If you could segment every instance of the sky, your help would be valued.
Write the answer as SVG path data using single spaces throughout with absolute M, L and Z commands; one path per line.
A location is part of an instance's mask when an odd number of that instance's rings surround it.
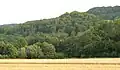
M 27 21 L 36 20 L 45 19 L 57 17 L 66 12 L 70 12 L 75 11 L 84 12 L 91 8 L 95 7 L 110 6 L 115 6 L 120 4 L 120 0 L 0 0 L 0 25 L 6 24 L 23 23 Z

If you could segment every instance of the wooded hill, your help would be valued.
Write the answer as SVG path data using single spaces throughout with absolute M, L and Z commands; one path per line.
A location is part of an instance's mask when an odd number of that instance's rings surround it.
M 1 25 L 0 28 L 0 58 L 85 58 L 104 57 L 119 57 L 120 55 L 120 8 L 119 6 L 114 6 L 116 7 L 96 7 L 91 9 L 86 12 L 82 12 L 74 11 L 70 13 L 67 12 L 58 17 L 49 19 L 38 20 L 30 21 L 23 23 L 19 24 Z
M 104 19 L 109 20 L 113 20 L 117 18 L 120 18 L 120 6 L 116 6 L 112 7 L 110 6 L 108 7 L 95 7 L 87 11 L 88 13 L 93 14 L 97 16 L 99 16 Z

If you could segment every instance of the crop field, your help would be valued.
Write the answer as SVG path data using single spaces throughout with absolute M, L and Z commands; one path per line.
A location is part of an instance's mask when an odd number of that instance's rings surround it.
M 97 58 L 93 59 L 0 59 L 0 70 L 120 70 L 120 59 L 118 58 Z

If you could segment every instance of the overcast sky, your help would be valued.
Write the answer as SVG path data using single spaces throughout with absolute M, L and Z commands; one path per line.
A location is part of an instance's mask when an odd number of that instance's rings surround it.
M 89 9 L 93 7 L 108 6 L 115 6 L 120 4 L 120 0 L 0 0 L 0 24 L 6 24 L 17 23 L 21 23 L 32 20 L 37 20 L 41 19 L 48 18 L 56 17 L 66 12 L 77 11 L 83 12 L 88 10 Z

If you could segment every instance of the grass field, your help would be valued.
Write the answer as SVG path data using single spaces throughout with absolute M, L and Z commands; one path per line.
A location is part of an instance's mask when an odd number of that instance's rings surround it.
M 0 70 L 120 70 L 120 59 L 118 58 L 98 58 L 100 59 L 96 58 L 98 59 L 0 59 Z

